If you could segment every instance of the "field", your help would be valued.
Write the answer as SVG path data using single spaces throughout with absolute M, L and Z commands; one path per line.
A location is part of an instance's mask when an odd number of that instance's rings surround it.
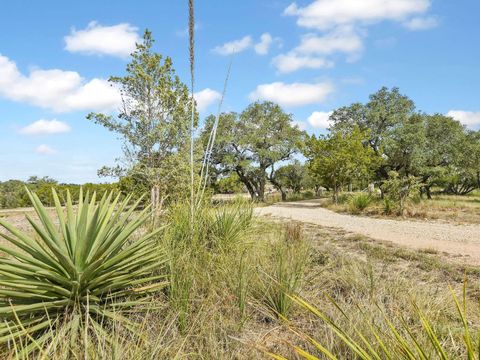
M 189 252 L 183 248 L 181 256 L 175 258 L 174 281 L 178 294 L 172 297 L 172 289 L 155 297 L 148 314 L 134 313 L 130 317 L 142 325 L 140 332 L 133 336 L 114 326 L 111 331 L 115 341 L 106 343 L 107 335 L 91 332 L 87 347 L 90 359 L 178 358 L 199 359 L 239 359 L 268 358 L 264 351 L 270 351 L 291 358 L 297 358 L 293 346 L 300 345 L 321 358 L 320 354 L 307 343 L 305 336 L 310 335 L 341 358 L 351 358 L 351 352 L 326 324 L 284 296 L 284 292 L 295 293 L 333 318 L 339 326 L 350 329 L 353 325 L 375 343 L 374 335 L 368 335 L 372 321 L 385 333 L 389 326 L 381 318 L 387 316 L 399 328 L 405 319 L 417 340 L 428 351 L 433 351 L 422 328 L 416 307 L 429 319 L 448 354 L 454 359 L 465 355 L 466 351 L 462 343 L 462 323 L 459 317 L 450 290 L 450 286 L 460 298 L 466 280 L 466 303 L 471 331 L 476 331 L 480 325 L 477 311 L 479 270 L 450 255 L 428 249 L 414 250 L 336 229 L 305 223 L 279 221 L 274 218 L 258 217 L 243 229 L 232 230 L 234 226 L 225 224 L 221 234 L 230 234 L 230 242 L 217 247 L 212 245 L 204 249 L 204 239 L 189 245 Z M 57 333 L 55 343 L 51 347 L 58 358 L 70 358 L 73 346 L 79 354 L 85 344 L 84 340 L 76 344 L 62 341 Z M 22 220 L 22 211 L 11 211 L 2 217 L 11 221 L 21 228 L 28 229 L 28 225 Z M 177 226 L 163 234 L 163 240 L 174 237 L 178 239 L 181 229 Z M 182 211 L 171 214 L 178 225 Z M 348 319 L 341 315 L 337 305 L 348 315 Z M 393 339 L 385 338 L 386 343 L 394 344 Z M 227 208 L 218 207 L 220 215 Z M 335 306 L 327 295 L 335 301 Z

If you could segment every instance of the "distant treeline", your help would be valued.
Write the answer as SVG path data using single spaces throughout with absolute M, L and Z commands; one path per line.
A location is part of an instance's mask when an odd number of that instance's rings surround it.
M 27 181 L 15 180 L 9 180 L 4 182 L 0 182 L 0 208 L 4 209 L 9 208 L 27 207 L 31 206 L 25 187 L 36 192 L 42 202 L 47 206 L 53 206 L 54 202 L 52 194 L 52 188 L 56 189 L 62 203 L 65 199 L 68 190 L 71 194 L 73 199 L 78 199 L 78 195 L 81 187 L 84 191 L 95 192 L 101 197 L 107 191 L 118 190 L 118 183 L 108 184 L 109 183 L 101 184 L 87 183 L 82 185 L 76 184 L 69 184 L 61 183 L 49 177 L 40 178 L 32 175 Z

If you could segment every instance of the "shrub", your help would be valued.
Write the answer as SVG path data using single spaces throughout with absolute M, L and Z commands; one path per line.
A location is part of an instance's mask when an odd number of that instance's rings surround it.
M 355 195 L 351 197 L 350 202 L 350 207 L 353 212 L 363 211 L 364 210 L 372 203 L 373 199 L 371 195 L 369 194 L 361 193 Z
M 388 175 L 389 175 L 389 179 L 384 182 L 383 187 L 383 191 L 386 193 L 385 197 L 390 200 L 390 205 L 394 205 L 399 215 L 403 215 L 405 208 L 407 200 L 411 199 L 413 193 L 420 188 L 421 184 L 419 183 L 418 179 L 413 176 L 401 177 L 398 173 L 394 171 L 390 171 Z
M 48 341 L 60 333 L 69 337 L 73 343 L 90 327 L 97 333 L 108 334 L 109 322 L 122 323 L 127 328 L 134 330 L 134 324 L 123 316 L 123 311 L 133 307 L 139 310 L 148 307 L 152 293 L 164 286 L 164 276 L 151 274 L 165 264 L 164 254 L 157 247 L 154 239 L 155 231 L 147 233 L 135 239 L 134 234 L 150 217 L 148 208 L 136 214 L 137 202 L 129 207 L 130 197 L 120 202 L 118 195 L 112 202 L 112 193 L 104 195 L 97 204 L 95 193 L 90 199 L 88 192 L 85 199 L 81 191 L 78 205 L 75 210 L 69 192 L 67 196 L 66 212 L 62 207 L 57 193 L 53 191 L 58 227 L 36 194 L 27 191 L 39 220 L 35 221 L 27 214 L 27 219 L 33 229 L 33 237 L 0 219 L 0 225 L 8 232 L 0 234 L 11 246 L 0 246 L 0 250 L 10 256 L 0 258 L 0 312 L 3 321 L 0 327 L 0 343 L 20 343 L 24 353 L 44 349 Z

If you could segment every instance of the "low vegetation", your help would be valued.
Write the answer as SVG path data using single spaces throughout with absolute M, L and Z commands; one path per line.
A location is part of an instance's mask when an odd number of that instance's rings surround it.
M 387 319 L 398 329 L 403 329 L 403 319 L 408 319 L 409 329 L 429 355 L 433 350 L 419 314 L 429 321 L 447 354 L 466 358 L 467 350 L 462 344 L 463 325 L 451 296 L 449 285 L 460 296 L 465 275 L 473 280 L 466 290 L 467 318 L 473 335 L 480 323 L 473 313 L 479 292 L 474 285 L 480 274 L 476 268 L 461 268 L 433 251 L 410 251 L 332 230 L 295 223 L 282 224 L 253 218 L 251 205 L 242 200 L 214 207 L 204 204 L 196 217 L 194 237 L 189 226 L 188 204 L 176 203 L 161 216 L 162 228 L 152 233 L 148 221 L 140 230 L 137 225 L 145 220 L 146 212 L 138 213 L 132 206 L 122 212 L 113 212 L 109 218 L 108 197 L 97 206 L 84 202 L 80 208 L 58 213 L 60 232 L 54 238 L 51 219 L 43 216 L 43 209 L 33 195 L 41 222 L 47 228 L 40 233 L 32 227 L 30 233 L 38 233 L 39 246 L 49 239 L 63 240 L 64 229 L 68 240 L 72 222 L 78 224 L 78 234 L 84 234 L 84 218 L 92 225 L 110 220 L 102 233 L 122 234 L 121 251 L 99 266 L 100 273 L 92 274 L 90 291 L 71 300 L 68 293 L 75 286 L 58 259 L 58 274 L 49 268 L 32 274 L 30 270 L 41 265 L 36 252 L 18 253 L 6 245 L 1 247 L 5 254 L 0 260 L 2 272 L 4 320 L 9 319 L 4 328 L 2 356 L 22 359 L 85 357 L 103 359 L 170 358 L 174 357 L 232 359 L 267 358 L 267 352 L 278 353 L 292 359 L 298 346 L 321 358 L 321 352 L 310 345 L 309 338 L 315 339 L 338 358 L 351 358 L 354 352 L 323 319 L 312 315 L 298 304 L 297 295 L 331 319 L 356 342 L 361 341 L 360 334 L 374 344 L 375 351 L 381 351 L 370 323 L 375 319 L 379 334 L 389 330 Z M 67 299 L 68 304 L 48 307 L 39 296 Z M 394 348 L 395 338 L 381 336 L 387 348 Z M 10 271 L 12 261 L 21 264 L 22 273 Z M 36 310 L 23 311 L 28 304 L 45 304 Z M 117 266 L 105 266 L 117 258 L 125 259 Z M 144 265 L 138 271 L 126 273 L 127 267 Z M 34 321 L 48 325 L 35 329 Z M 54 249 L 45 248 L 46 254 L 55 254 Z M 131 250 L 138 255 L 124 256 Z M 420 279 L 412 285 L 411 278 Z M 129 212 L 134 219 L 126 220 Z
M 346 193 L 340 197 L 337 203 L 332 200 L 326 192 L 319 202 L 320 205 L 336 212 L 348 213 L 356 215 L 379 217 L 391 217 L 403 219 L 436 220 L 447 221 L 457 223 L 469 223 L 476 224 L 480 223 L 480 193 L 476 191 L 465 196 L 434 194 L 431 199 L 422 198 L 416 193 L 411 194 L 404 201 L 403 208 L 403 212 L 401 212 L 399 203 L 390 197 L 386 196 L 382 199 L 381 195 L 376 193 L 370 194 L 366 192 Z

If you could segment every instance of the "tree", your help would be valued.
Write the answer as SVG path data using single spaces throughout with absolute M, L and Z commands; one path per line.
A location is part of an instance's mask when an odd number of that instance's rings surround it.
M 290 190 L 297 194 L 301 190 L 304 183 L 305 177 L 305 169 L 303 165 L 297 160 L 291 164 L 285 165 L 276 170 L 274 175 L 271 180 L 272 184 L 281 192 L 282 200 L 285 201 L 286 199 L 286 190 Z
M 247 107 L 240 115 L 235 112 L 220 114 L 216 143 L 212 153 L 212 170 L 217 174 L 227 174 L 231 172 L 236 173 L 249 192 L 253 200 L 264 201 L 266 183 L 274 178 L 275 172 L 275 164 L 291 159 L 292 155 L 299 151 L 299 147 L 303 140 L 304 133 L 292 125 L 292 116 L 284 112 L 279 105 L 269 102 L 256 102 Z M 206 124 L 202 134 L 202 142 L 206 145 L 210 131 L 215 120 L 215 116 L 211 116 L 206 119 Z
M 244 186 L 236 173 L 232 173 L 218 179 L 217 178 L 213 186 L 216 193 L 225 194 L 233 194 L 242 192 Z
M 393 136 L 397 130 L 409 121 L 415 110 L 415 104 L 406 96 L 401 94 L 398 88 L 389 89 L 384 87 L 369 97 L 369 102 L 365 104 L 357 103 L 335 110 L 329 118 L 333 123 L 331 130 L 337 132 L 349 133 L 356 125 L 362 131 L 368 131 L 368 136 L 367 141 L 370 146 L 379 156 L 383 156 L 386 160 L 382 164 L 376 171 L 378 180 L 387 179 L 389 170 L 400 171 L 405 164 L 403 158 L 384 153 L 385 149 L 385 142 Z M 395 149 L 397 155 L 399 155 L 398 149 Z
M 381 159 L 372 148 L 365 144 L 369 134 L 360 130 L 359 126 L 354 126 L 350 132 L 344 132 L 338 131 L 325 136 L 316 137 L 312 135 L 308 140 L 306 146 L 305 155 L 308 159 L 308 169 L 315 175 L 322 179 L 323 183 L 333 189 L 333 199 L 337 203 L 340 189 L 354 180 L 367 179 L 372 176 L 372 171 L 380 165 Z
M 121 77 L 112 76 L 109 80 L 114 86 L 119 87 L 122 97 L 122 106 L 117 117 L 91 113 L 87 118 L 119 135 L 123 141 L 124 163 L 114 168 L 102 168 L 102 175 L 112 175 L 120 177 L 127 175 L 143 180 L 151 190 L 153 207 L 158 207 L 162 200 L 171 193 L 180 194 L 189 187 L 188 164 L 189 122 L 192 105 L 188 88 L 175 73 L 171 59 L 152 51 L 153 40 L 150 32 L 145 30 L 143 42 L 137 45 L 126 68 L 126 75 Z
M 445 178 L 446 192 L 458 195 L 465 195 L 471 192 L 480 186 L 480 137 L 479 132 L 469 131 L 471 132 L 466 133 L 459 146 L 459 152 L 452 162 Z

